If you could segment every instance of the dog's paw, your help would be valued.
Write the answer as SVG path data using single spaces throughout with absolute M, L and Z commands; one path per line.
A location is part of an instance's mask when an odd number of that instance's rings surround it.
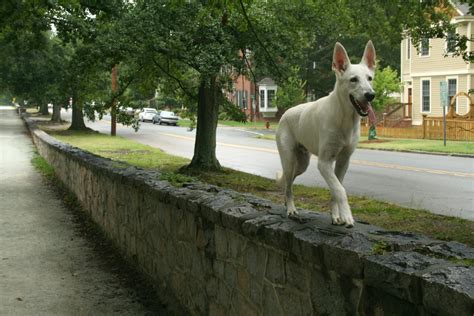
M 340 217 L 338 216 L 336 217 L 332 216 L 332 224 L 335 225 L 344 225 L 344 223 Z
M 288 208 L 287 211 L 287 216 L 289 217 L 293 217 L 298 215 L 298 210 L 297 212 L 296 208 Z
M 331 201 L 331 210 L 332 224 L 335 225 L 345 225 L 340 216 L 339 209 L 339 208 L 336 202 L 335 201 Z
M 348 204 L 346 205 L 342 205 L 340 208 L 340 219 L 342 223 L 342 225 L 345 225 L 347 229 L 348 228 L 352 228 L 354 225 L 354 220 L 349 206 Z
M 341 217 L 342 224 L 345 224 L 346 228 L 352 228 L 354 225 L 354 220 L 350 212 L 349 214 L 345 214 L 341 216 Z

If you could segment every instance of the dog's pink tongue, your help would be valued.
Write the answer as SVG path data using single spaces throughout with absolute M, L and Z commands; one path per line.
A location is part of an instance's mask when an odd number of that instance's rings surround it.
M 371 125 L 376 123 L 376 117 L 374 112 L 373 109 L 369 103 L 368 108 L 368 114 L 369 124 Z

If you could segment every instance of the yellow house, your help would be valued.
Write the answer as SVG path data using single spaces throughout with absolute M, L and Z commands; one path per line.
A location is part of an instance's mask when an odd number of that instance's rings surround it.
M 460 57 L 449 56 L 448 45 L 448 39 L 425 39 L 418 50 L 412 44 L 410 38 L 404 38 L 401 44 L 401 79 L 403 86 L 400 102 L 413 104 L 404 110 L 412 112 L 405 115 L 412 116 L 412 125 L 422 125 L 422 115 L 426 114 L 429 117 L 441 117 L 443 112 L 440 99 L 440 82 L 445 80 L 448 84 L 448 94 L 450 98 L 460 92 L 468 92 L 474 88 L 474 68 Z M 456 12 L 451 21 L 456 27 L 456 32 L 471 39 L 474 29 L 474 16 L 468 14 L 469 6 L 465 4 L 459 4 L 454 1 L 450 1 Z M 464 97 L 458 97 L 455 104 L 456 114 L 466 114 L 469 110 L 468 98 Z M 469 40 L 467 50 L 471 51 L 472 44 Z

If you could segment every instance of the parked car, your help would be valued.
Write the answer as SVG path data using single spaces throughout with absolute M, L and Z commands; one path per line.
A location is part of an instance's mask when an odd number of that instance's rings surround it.
M 166 111 L 161 111 L 155 115 L 152 120 L 153 124 L 157 124 L 161 125 L 163 123 L 176 126 L 179 120 L 179 119 L 178 115 L 177 117 L 174 112 Z
M 119 111 L 127 115 L 133 116 L 135 115 L 135 111 L 137 110 L 133 109 L 135 108 L 129 107 L 120 106 L 119 109 Z
M 152 108 L 144 108 L 140 111 L 139 116 L 139 120 L 143 122 L 146 121 L 152 121 L 155 115 L 158 113 L 156 109 Z

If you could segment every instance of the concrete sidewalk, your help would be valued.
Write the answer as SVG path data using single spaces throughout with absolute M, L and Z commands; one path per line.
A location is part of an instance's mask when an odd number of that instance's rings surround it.
M 124 287 L 121 277 L 106 271 L 99 255 L 88 241 L 78 233 L 77 225 L 72 220 L 72 214 L 63 206 L 54 193 L 44 182 L 41 175 L 34 169 L 30 162 L 34 148 L 23 123 L 12 108 L 1 106 L 0 111 L 0 315 L 108 315 L 112 314 L 131 315 L 158 314 L 156 310 L 151 310 L 138 302 L 137 295 L 133 289 Z

